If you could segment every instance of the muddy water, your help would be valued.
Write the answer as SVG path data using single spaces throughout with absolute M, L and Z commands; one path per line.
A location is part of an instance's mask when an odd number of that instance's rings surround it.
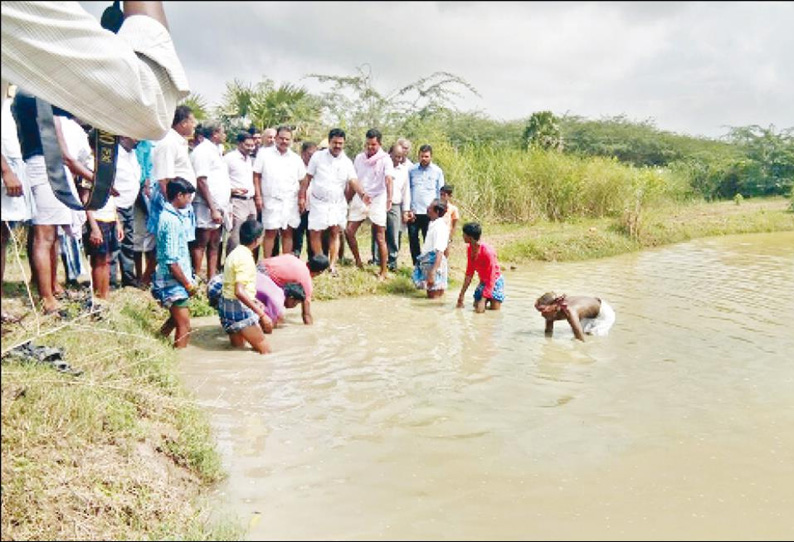
M 212 498 L 219 508 L 249 524 L 249 539 L 625 539 L 792 538 L 794 530 L 794 233 L 714 238 L 588 263 L 532 264 L 506 273 L 509 298 L 501 312 L 479 315 L 454 308 L 457 291 L 436 302 L 399 296 L 316 303 L 314 327 L 302 326 L 298 309 L 290 311 L 289 325 L 272 336 L 275 354 L 265 357 L 229 350 L 216 318 L 201 319 L 183 363 L 186 380 L 208 412 L 229 476 Z M 618 318 L 609 337 L 576 342 L 566 323 L 557 323 L 553 339 L 544 338 L 542 321 L 531 304 L 546 289 L 604 297 L 614 307 Z

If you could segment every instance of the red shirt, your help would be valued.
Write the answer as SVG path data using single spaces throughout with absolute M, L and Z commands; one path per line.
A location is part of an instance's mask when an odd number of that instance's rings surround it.
M 479 277 L 480 281 L 484 283 L 483 297 L 491 298 L 495 284 L 501 275 L 500 269 L 494 249 L 485 243 L 480 243 L 476 259 L 472 259 L 472 246 L 470 243 L 467 249 L 467 261 L 466 276 L 473 276 L 475 270 Z

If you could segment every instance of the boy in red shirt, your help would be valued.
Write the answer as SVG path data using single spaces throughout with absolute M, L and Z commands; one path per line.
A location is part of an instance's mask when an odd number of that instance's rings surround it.
M 463 284 L 457 302 L 457 307 L 461 309 L 464 305 L 464 297 L 476 270 L 480 281 L 474 293 L 474 302 L 475 312 L 480 313 L 484 312 L 486 307 L 492 310 L 499 310 L 505 298 L 504 280 L 498 264 L 495 250 L 490 245 L 480 242 L 482 230 L 480 225 L 475 222 L 468 222 L 462 228 L 464 242 L 468 244 L 467 253 L 467 267 Z

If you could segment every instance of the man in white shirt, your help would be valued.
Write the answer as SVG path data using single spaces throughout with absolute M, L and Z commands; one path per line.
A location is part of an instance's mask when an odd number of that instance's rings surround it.
M 2 295 L 2 281 L 4 275 L 7 245 L 10 238 L 12 224 L 26 222 L 33 217 L 34 209 L 33 198 L 25 172 L 25 164 L 23 160 L 16 125 L 11 112 L 11 100 L 6 100 L 2 106 L 2 172 L 2 225 L 2 246 L 0 254 L 2 261 L 0 265 L 0 299 Z M 2 311 L 2 318 L 3 323 L 17 319 Z
M 387 276 L 387 265 L 388 251 L 385 239 L 385 232 L 387 215 L 392 203 L 392 182 L 394 174 L 392 159 L 381 147 L 381 133 L 376 129 L 369 129 L 366 134 L 366 143 L 365 150 L 356 156 L 354 163 L 357 177 L 364 191 L 364 195 L 354 195 L 350 203 L 348 222 L 345 234 L 357 266 L 363 268 L 356 237 L 357 232 L 362 222 L 368 217 L 375 229 L 380 258 L 380 267 L 379 280 L 385 280 Z
M 124 134 L 140 139 L 160 139 L 166 133 L 177 102 L 189 94 L 189 86 L 169 33 L 162 2 L 124 1 L 124 21 L 117 35 L 108 31 L 76 2 L 10 2 L 2 2 L 2 49 L 2 96 L 6 97 L 7 83 L 17 84 L 39 98 L 68 111 L 92 125 L 115 134 Z
M 300 156 L 290 149 L 292 138 L 292 129 L 286 126 L 280 126 L 277 131 L 275 147 L 262 149 L 257 157 L 253 168 L 254 176 L 255 202 L 262 211 L 262 223 L 265 229 L 263 248 L 263 257 L 268 258 L 272 256 L 276 235 L 281 232 L 282 250 L 284 254 L 292 253 L 293 237 L 293 229 L 300 225 L 300 212 L 298 204 L 298 194 L 301 182 L 306 175 L 306 168 Z
M 217 145 L 225 140 L 226 134 L 222 126 L 215 121 L 207 121 L 203 125 L 205 139 L 194 149 L 190 156 L 197 182 L 197 190 L 193 205 L 196 218 L 196 239 L 190 251 L 195 275 L 199 277 L 205 253 L 207 257 L 207 280 L 214 277 L 217 269 L 220 245 L 223 228 L 231 229 L 231 188 L 228 170 Z
M 119 139 L 117 155 L 116 172 L 113 187 L 115 191 L 116 210 L 123 236 L 118 250 L 113 252 L 110 264 L 110 278 L 111 286 L 116 286 L 118 279 L 118 268 L 121 267 L 121 285 L 137 287 L 138 283 L 136 277 L 134 241 L 135 210 L 134 206 L 140 191 L 140 184 L 141 170 L 135 151 L 139 141 L 122 135 Z
M 178 177 L 187 180 L 192 186 L 196 187 L 196 178 L 189 156 L 187 139 L 194 133 L 196 121 L 191 109 L 185 105 L 181 105 L 176 108 L 173 119 L 172 126 L 164 138 L 157 143 L 152 152 L 152 178 L 156 181 L 153 186 L 147 230 L 151 233 L 156 235 L 159 218 L 165 200 L 167 182 Z M 195 237 L 195 217 L 192 206 L 188 206 L 185 211 L 192 226 L 187 229 L 188 241 L 193 241 Z
M 360 196 L 365 195 L 356 177 L 355 169 L 352 162 L 343 151 L 347 134 L 342 129 L 334 128 L 328 134 L 328 148 L 315 152 L 310 159 L 306 176 L 301 184 L 298 200 L 300 211 L 306 208 L 307 189 L 311 186 L 311 195 L 308 227 L 310 231 L 311 246 L 315 256 L 323 253 L 322 248 L 322 233 L 330 229 L 329 254 L 331 275 L 336 275 L 335 265 L 339 254 L 340 232 L 347 222 L 347 201 L 345 197 L 345 190 L 348 185 Z
M 256 217 L 257 211 L 254 201 L 253 161 L 252 154 L 255 145 L 253 136 L 246 132 L 242 132 L 237 135 L 237 148 L 224 155 L 223 159 L 227 167 L 231 189 L 231 213 L 232 225 L 227 241 L 226 252 L 227 256 L 239 243 L 239 226 L 251 216 Z

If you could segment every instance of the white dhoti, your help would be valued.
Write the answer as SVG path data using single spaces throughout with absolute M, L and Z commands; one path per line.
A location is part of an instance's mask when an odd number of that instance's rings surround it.
M 582 329 L 585 334 L 596 336 L 606 336 L 616 319 L 615 312 L 609 304 L 602 299 L 599 314 L 594 318 L 585 318 L 581 320 Z

